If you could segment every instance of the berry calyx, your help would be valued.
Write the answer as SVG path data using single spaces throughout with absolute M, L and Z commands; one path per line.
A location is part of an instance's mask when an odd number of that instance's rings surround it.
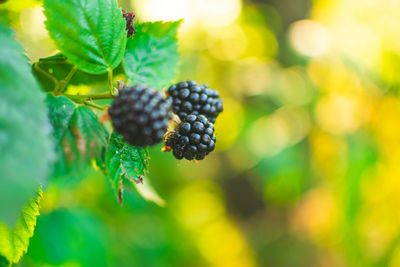
M 122 12 L 123 16 L 126 21 L 126 25 L 127 35 L 128 38 L 132 36 L 132 35 L 136 33 L 136 31 L 134 27 L 133 22 L 135 17 L 134 12 L 125 12 L 125 10 L 122 10 Z
M 204 159 L 207 155 L 215 149 L 216 138 L 214 132 L 214 125 L 203 115 L 194 115 L 192 114 L 185 117 L 178 127 L 175 132 L 172 132 L 166 135 L 165 147 L 164 151 L 168 151 L 172 150 L 174 157 L 180 160 L 184 158 L 188 160 L 194 160 L 192 159 L 200 160 Z
M 144 85 L 139 84 L 131 87 L 126 87 L 119 92 L 119 95 L 114 98 L 112 105 L 108 110 L 114 128 L 117 133 L 121 134 L 125 141 L 130 145 L 143 147 L 144 146 L 151 146 L 163 140 L 164 133 L 167 131 L 167 127 L 171 116 L 171 103 L 164 98 L 161 92 L 148 88 Z
M 199 115 L 205 115 L 210 122 L 214 123 L 219 113 L 223 111 L 223 104 L 222 100 L 219 96 L 219 94 L 216 90 L 208 88 L 206 84 L 199 85 L 194 81 L 187 81 L 178 83 L 169 87 L 168 91 L 168 95 L 172 98 L 172 102 L 173 112 L 177 114 L 182 121 L 188 114 Z

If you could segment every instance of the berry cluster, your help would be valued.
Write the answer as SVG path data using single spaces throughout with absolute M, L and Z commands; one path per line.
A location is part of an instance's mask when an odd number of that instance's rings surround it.
M 220 99 L 217 91 L 209 88 L 206 84 L 199 85 L 194 81 L 189 81 L 185 82 L 181 82 L 177 84 L 171 86 L 168 90 L 168 94 L 173 100 L 173 112 L 179 116 L 182 121 L 186 116 L 190 114 L 197 115 L 205 115 L 210 122 L 214 123 L 219 113 L 222 112 L 223 108 L 222 100 Z
M 127 35 L 128 38 L 132 36 L 132 35 L 136 33 L 136 30 L 134 28 L 133 21 L 135 17 L 134 12 L 125 12 L 125 10 L 122 10 L 122 12 L 123 16 L 126 21 L 126 25 Z
M 216 139 L 214 133 L 214 127 L 212 123 L 203 115 L 191 115 L 185 116 L 185 118 L 179 126 L 176 132 L 173 133 L 166 141 L 166 146 L 173 148 L 173 155 L 178 159 L 187 158 L 185 159 L 191 160 L 195 159 L 198 160 L 202 160 L 207 155 L 215 149 L 215 145 Z
M 127 87 L 121 90 L 120 91 L 118 96 L 114 98 L 112 105 L 108 110 L 115 131 L 122 135 L 125 141 L 131 145 L 137 146 L 141 146 L 153 145 L 162 141 L 168 125 L 171 115 L 170 109 L 171 107 L 171 103 L 163 97 L 162 93 L 149 88 L 143 85 L 136 85 L 132 87 Z
M 223 109 L 221 100 L 217 91 L 208 88 L 207 85 L 198 85 L 193 81 L 179 83 L 171 86 L 168 90 L 168 97 L 166 98 L 159 92 L 149 88 L 144 85 L 137 85 L 130 87 L 121 88 L 118 96 L 114 98 L 112 105 L 108 110 L 115 131 L 120 134 L 128 144 L 135 146 L 150 146 L 159 142 L 164 138 L 165 142 L 164 151 L 172 151 L 176 159 L 201 160 L 215 149 L 216 138 L 214 132 L 214 123 L 218 115 Z M 171 104 L 173 110 L 179 117 L 176 116 L 178 124 L 175 128 L 168 132 L 167 130 L 171 117 Z
M 186 82 L 181 82 L 171 86 L 168 90 L 169 99 L 171 99 L 173 111 L 177 115 L 181 121 L 176 130 L 166 135 L 166 140 L 164 148 L 165 151 L 172 150 L 175 157 L 179 160 L 185 158 L 189 160 L 200 160 L 214 150 L 216 141 L 213 124 L 216 120 L 219 113 L 223 111 L 223 106 L 222 102 L 217 91 L 209 88 L 206 84 L 199 85 L 194 81 L 188 81 Z

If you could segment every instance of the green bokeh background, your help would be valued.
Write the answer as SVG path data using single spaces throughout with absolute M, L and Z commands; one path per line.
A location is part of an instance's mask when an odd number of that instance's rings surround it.
M 150 173 L 145 179 L 145 184 L 150 182 L 159 196 L 145 192 L 150 201 L 144 200 L 134 188 L 125 192 L 124 206 L 118 204 L 110 184 L 100 172 L 89 169 L 81 175 L 51 180 L 45 192 L 35 234 L 28 252 L 19 265 L 24 266 L 319 266 L 400 266 L 400 103 L 398 94 L 400 83 L 400 27 L 398 21 L 400 2 L 390 0 L 264 0 L 169 0 L 125 0 L 118 3 L 127 10 L 135 10 L 139 21 L 186 19 L 178 36 L 181 58 L 178 80 L 192 79 L 206 83 L 220 91 L 224 99 L 225 110 L 216 123 L 217 151 L 203 161 L 196 163 L 175 160 L 171 154 L 160 152 L 161 146 L 150 149 Z M 44 16 L 37 0 L 15 2 L 7 7 L 12 19 L 11 23 L 32 62 L 57 52 L 43 25 Z

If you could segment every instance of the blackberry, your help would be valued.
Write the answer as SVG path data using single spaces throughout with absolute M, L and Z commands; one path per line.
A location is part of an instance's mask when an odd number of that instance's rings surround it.
M 182 121 L 186 116 L 190 114 L 197 115 L 205 115 L 210 122 L 214 123 L 219 113 L 223 111 L 223 105 L 222 100 L 219 96 L 218 91 L 208 88 L 207 84 L 199 85 L 194 81 L 189 81 L 185 82 L 181 82 L 171 86 L 168 90 L 168 95 L 172 98 L 173 102 L 173 112 L 179 116 Z
M 114 98 L 112 105 L 109 109 L 108 112 L 111 118 L 113 126 L 116 132 L 122 135 L 125 141 L 131 145 L 140 147 L 150 145 L 154 145 L 162 140 L 167 128 L 171 114 L 170 110 L 171 106 L 170 101 L 164 99 L 162 93 L 146 87 L 145 85 L 136 85 L 134 86 L 125 88 L 119 91 L 119 95 Z
M 122 10 L 122 12 L 123 16 L 126 21 L 126 25 L 127 35 L 128 38 L 132 36 L 136 31 L 133 24 L 133 21 L 135 17 L 134 12 L 125 12 L 125 10 Z
M 178 127 L 177 131 L 168 136 L 165 145 L 167 147 L 173 151 L 173 155 L 179 160 L 185 158 L 189 160 L 202 160 L 207 155 L 215 149 L 216 138 L 214 134 L 214 125 L 203 115 L 194 115 L 192 114 L 185 117 Z

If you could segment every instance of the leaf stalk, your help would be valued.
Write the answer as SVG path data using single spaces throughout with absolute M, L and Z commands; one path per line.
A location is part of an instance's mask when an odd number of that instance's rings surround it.
M 55 91 L 56 94 L 62 92 L 64 92 L 65 89 L 71 79 L 76 72 L 77 70 L 76 66 L 73 66 L 73 67 L 68 74 L 63 80 L 59 81 L 59 85 L 57 89 L 59 90 Z
M 84 100 L 83 103 L 84 105 L 94 108 L 104 111 L 104 110 L 108 110 L 106 109 L 109 107 L 105 106 L 98 105 L 94 103 L 87 100 Z
M 110 92 L 106 92 L 107 93 L 84 94 L 80 95 L 81 94 L 73 95 L 69 94 L 65 94 L 63 95 L 78 103 L 82 103 L 85 101 L 91 100 L 108 99 L 113 99 L 114 97 Z

